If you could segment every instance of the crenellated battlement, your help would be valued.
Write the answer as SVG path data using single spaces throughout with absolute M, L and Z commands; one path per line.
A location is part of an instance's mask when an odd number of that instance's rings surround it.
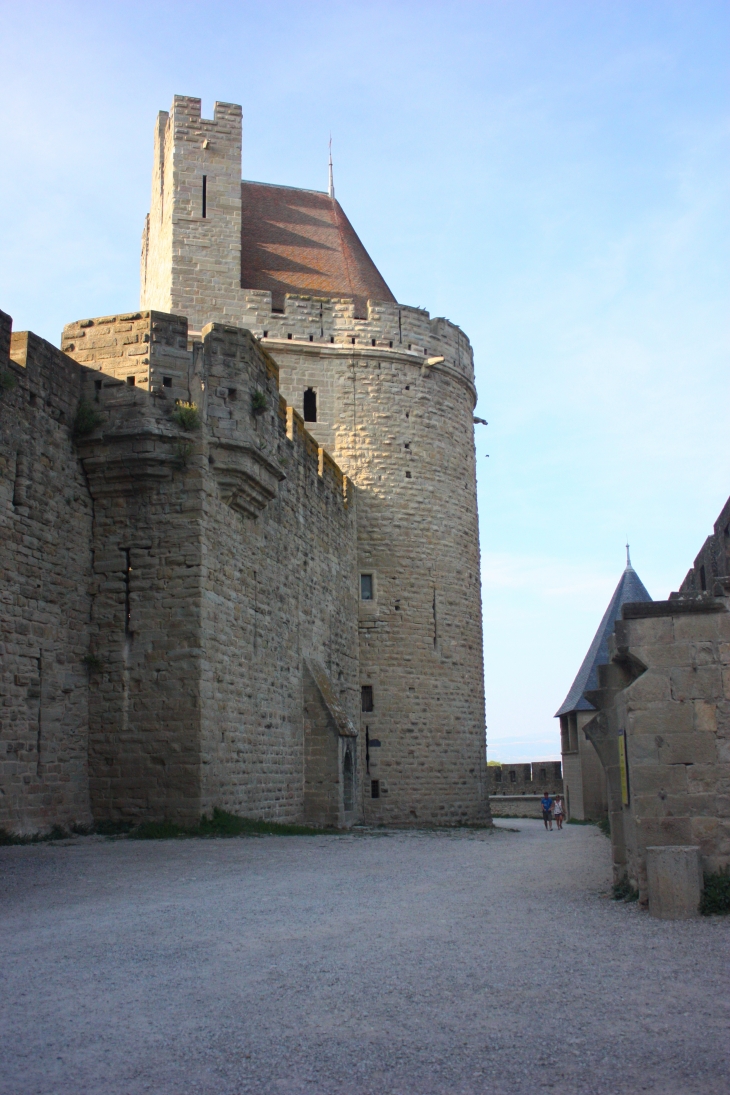
M 135 462 L 141 470 L 156 459 L 160 466 L 152 475 L 171 474 L 182 434 L 173 421 L 178 400 L 199 406 L 211 465 L 217 474 L 225 467 L 227 498 L 232 499 L 235 481 L 244 484 L 246 468 L 256 480 L 267 480 L 267 500 L 276 496 L 275 483 L 286 478 L 286 467 L 299 466 L 305 475 L 317 476 L 348 506 L 352 501 L 352 485 L 337 464 L 306 428 L 302 419 L 279 395 L 279 369 L 274 359 L 249 331 L 224 324 L 208 324 L 198 336 L 191 339 L 186 318 L 153 311 L 143 311 L 80 320 L 63 328 L 61 360 L 71 358 L 83 366 L 84 396 L 93 403 L 105 420 L 84 444 L 87 448 L 102 435 L 108 448 L 114 438 L 124 438 L 119 457 L 120 466 L 131 467 L 132 455 L 128 440 L 136 432 L 148 438 L 145 460 Z M 266 406 L 255 412 L 252 400 L 256 391 Z M 190 435 L 196 451 L 202 456 L 198 435 Z M 255 517 L 256 511 L 250 507 L 241 511 Z M 294 451 L 286 450 L 286 440 L 292 443 Z M 108 468 L 109 454 L 100 462 Z

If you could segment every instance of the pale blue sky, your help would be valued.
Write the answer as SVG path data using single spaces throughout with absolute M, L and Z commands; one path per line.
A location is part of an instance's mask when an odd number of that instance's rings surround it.
M 627 533 L 636 569 L 655 599 L 677 587 L 730 491 L 728 459 L 728 53 L 730 6 L 727 2 L 647 2 L 327 3 L 41 3 L 0 0 L 0 305 L 16 322 L 56 342 L 65 321 L 137 306 L 139 237 L 149 200 L 153 121 L 176 93 L 200 96 L 207 117 L 216 99 L 241 103 L 244 111 L 244 178 L 325 189 L 328 134 L 333 133 L 337 195 L 397 298 L 461 324 L 475 347 L 480 415 L 490 421 L 477 434 L 490 759 L 515 760 L 558 756 L 558 734 L 554 719 L 622 570 Z

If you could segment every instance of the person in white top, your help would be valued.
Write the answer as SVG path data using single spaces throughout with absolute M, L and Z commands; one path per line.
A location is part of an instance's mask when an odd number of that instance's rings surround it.
M 556 795 L 553 807 L 553 815 L 557 825 L 558 830 L 561 830 L 563 826 L 564 812 L 564 807 L 562 798 L 560 795 Z

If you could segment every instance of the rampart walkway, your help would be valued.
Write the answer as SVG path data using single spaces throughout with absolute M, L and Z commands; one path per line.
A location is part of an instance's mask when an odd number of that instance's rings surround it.
M 592 826 L 545 833 L 539 822 L 516 821 L 520 831 L 435 833 L 141 842 L 81 838 L 71 845 L 0 848 L 1 1092 L 5 1095 L 270 1095 L 436 1095 L 534 1095 L 552 1086 L 561 1095 L 638 1095 L 724 1095 L 730 1088 L 730 922 L 717 918 L 666 924 L 609 899 L 608 841 Z

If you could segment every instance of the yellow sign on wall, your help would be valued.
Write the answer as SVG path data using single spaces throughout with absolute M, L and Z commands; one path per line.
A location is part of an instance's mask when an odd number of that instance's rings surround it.
M 620 773 L 622 802 L 624 806 L 629 806 L 629 788 L 627 759 L 626 736 L 625 731 L 621 731 L 618 740 L 619 761 Z

